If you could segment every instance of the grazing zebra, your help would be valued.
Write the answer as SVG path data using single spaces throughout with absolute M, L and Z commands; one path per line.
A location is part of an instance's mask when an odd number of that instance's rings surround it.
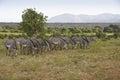
M 72 49 L 74 49 L 79 46 L 81 49 L 85 48 L 89 48 L 89 45 L 91 41 L 96 40 L 96 37 L 86 37 L 82 36 L 84 37 L 71 37 L 73 38 L 67 37 L 50 37 L 49 39 L 37 38 L 23 39 L 25 38 L 10 39 L 6 40 L 4 44 L 5 44 L 6 51 L 6 55 L 17 55 L 17 51 L 21 52 L 19 53 L 22 54 L 33 54 L 33 55 L 40 52 L 40 53 L 52 50 L 59 50 L 68 49 L 69 45 Z
M 42 46 L 44 47 L 44 51 L 50 51 L 51 49 L 51 45 L 49 41 L 45 39 L 42 40 L 44 41 Z
M 64 39 L 58 38 L 60 40 L 59 47 L 60 50 L 64 49 L 68 49 L 68 45 L 65 41 Z
M 39 45 L 40 46 L 37 40 L 35 38 L 33 39 L 29 39 L 31 43 L 30 48 L 31 46 L 33 56 L 34 55 L 36 51 L 37 54 L 39 51 L 39 47 L 40 49 Z
M 13 55 L 17 56 L 17 45 L 16 40 L 12 39 L 9 39 L 5 41 L 6 52 L 6 56 L 10 56 Z M 13 54 L 12 55 L 12 53 L 13 53 Z
M 27 45 L 26 46 L 27 40 L 23 38 L 17 38 L 16 40 L 17 44 L 19 47 L 19 53 L 21 54 L 25 54 Z
M 70 37 L 61 37 L 61 39 L 63 39 L 67 44 L 68 47 L 69 43 L 72 47 L 72 49 L 75 49 L 76 48 L 75 43 Z
M 41 53 L 45 51 L 46 45 L 45 41 L 43 40 L 45 39 L 39 38 L 36 39 L 39 45 L 39 50 Z
M 83 38 L 85 43 L 84 48 L 89 48 L 90 41 L 94 41 L 98 38 L 94 37 L 85 37 Z
M 60 49 L 69 49 L 67 47 L 67 43 L 62 39 L 59 37 L 51 37 L 48 39 L 51 44 L 52 48 L 52 50 L 55 49 L 55 50 Z
M 72 39 L 75 43 L 77 47 L 80 46 L 78 47 L 83 48 L 84 44 L 84 41 L 82 37 L 72 37 Z

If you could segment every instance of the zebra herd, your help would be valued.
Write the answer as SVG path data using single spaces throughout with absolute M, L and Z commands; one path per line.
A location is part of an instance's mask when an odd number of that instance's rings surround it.
M 73 38 L 69 37 L 51 37 L 47 39 L 41 38 L 32 38 L 28 39 L 22 38 L 13 39 L 9 39 L 5 41 L 6 53 L 6 55 L 10 56 L 11 55 L 17 55 L 17 53 L 26 55 L 30 54 L 34 55 L 35 54 L 42 53 L 47 51 L 56 50 L 60 50 L 72 48 L 73 49 L 78 48 L 78 47 L 82 49 L 85 48 L 89 48 L 89 45 L 90 41 L 96 40 L 96 37 L 71 37 Z

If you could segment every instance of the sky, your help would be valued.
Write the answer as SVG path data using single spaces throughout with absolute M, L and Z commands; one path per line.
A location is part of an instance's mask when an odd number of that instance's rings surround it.
M 22 17 L 22 11 L 26 10 L 28 8 L 36 8 L 37 13 L 38 12 L 41 12 L 45 14 L 47 17 L 48 15 L 48 19 L 57 15 L 64 14 L 64 13 L 68 13 L 76 15 L 84 14 L 91 15 L 97 15 L 103 13 L 109 13 L 116 14 L 120 14 L 120 0 L 0 0 L 0 22 L 21 22 L 22 20 L 21 15 Z

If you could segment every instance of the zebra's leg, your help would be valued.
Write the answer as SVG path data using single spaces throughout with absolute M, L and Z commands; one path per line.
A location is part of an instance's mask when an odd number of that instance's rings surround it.
M 30 53 L 30 54 L 34 55 L 35 53 L 35 49 L 32 47 L 30 51 L 29 49 Z
M 17 56 L 17 50 L 15 49 L 13 49 L 13 55 Z
M 53 51 L 54 49 L 53 44 L 51 48 Z
M 26 55 L 30 55 L 29 54 L 31 51 L 30 47 L 29 49 L 28 47 L 26 50 L 25 48 L 26 54 Z
M 8 56 L 8 48 L 6 46 L 6 56 Z
M 78 44 L 80 45 L 80 49 L 84 48 L 83 47 L 82 43 Z
M 22 54 L 22 55 L 26 55 L 27 54 L 26 51 L 27 53 L 27 48 L 25 47 L 21 50 Z
M 64 46 L 64 50 L 65 48 L 67 51 L 68 47 L 66 43 Z
M 35 50 L 33 50 L 32 53 L 33 56 L 35 54 Z
M 8 50 L 6 48 L 6 56 L 8 56 Z
M 22 54 L 23 51 L 23 47 L 21 46 L 20 46 L 20 53 L 22 56 L 23 52 Z
M 6 57 L 8 53 L 8 51 L 7 46 L 6 48 Z
M 47 51 L 50 51 L 51 50 L 49 46 L 47 47 Z
M 8 48 L 8 52 L 7 55 L 10 56 L 11 50 L 12 49 Z
M 39 53 L 42 53 L 41 46 L 39 49 Z
M 55 50 L 57 50 L 57 48 L 59 48 L 56 44 L 55 46 Z
M 41 49 L 41 55 L 43 52 L 43 46 Z
M 89 46 L 89 43 L 87 43 L 87 48 L 91 48 Z
M 87 43 L 84 44 L 84 49 L 87 49 Z
M 52 44 L 52 50 L 56 49 L 55 48 L 54 44 L 53 46 Z
M 35 51 L 37 55 L 39 50 L 38 48 L 38 46 L 36 50 Z
M 46 45 L 45 47 L 45 52 L 47 52 L 48 51 L 48 47 Z
M 45 52 L 45 46 L 43 46 L 43 52 Z
M 85 42 L 83 45 L 83 49 L 86 49 L 87 44 Z

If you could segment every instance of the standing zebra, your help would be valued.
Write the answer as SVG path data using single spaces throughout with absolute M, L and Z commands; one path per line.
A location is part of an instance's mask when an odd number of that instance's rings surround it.
M 16 40 L 12 39 L 9 39 L 5 41 L 6 53 L 7 56 L 14 55 L 16 56 L 17 54 L 17 45 Z M 13 51 L 13 55 L 12 53 Z

